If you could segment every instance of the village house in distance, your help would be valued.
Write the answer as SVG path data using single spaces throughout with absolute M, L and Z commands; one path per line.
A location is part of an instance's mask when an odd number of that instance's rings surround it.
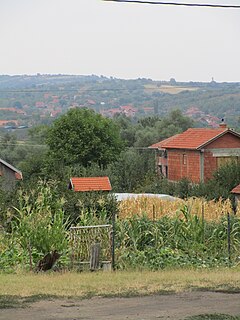
M 157 171 L 160 176 L 165 177 L 170 181 L 178 181 L 184 178 L 186 178 L 195 183 L 205 182 L 212 177 L 213 172 L 217 170 L 223 164 L 233 161 L 240 161 L 240 134 L 228 128 L 225 123 L 221 123 L 218 128 L 191 128 L 180 134 L 175 135 L 171 137 L 150 146 L 149 149 L 156 149 L 156 161 Z

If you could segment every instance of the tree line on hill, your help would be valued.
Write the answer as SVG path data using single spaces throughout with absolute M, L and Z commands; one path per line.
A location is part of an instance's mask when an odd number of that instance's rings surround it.
M 46 123 L 51 122 L 50 112 L 55 111 L 64 113 L 72 106 L 80 107 L 87 106 L 98 112 L 104 112 L 107 110 L 115 110 L 122 106 L 129 105 L 134 107 L 135 111 L 133 116 L 136 121 L 144 116 L 165 116 L 172 110 L 177 108 L 184 112 L 192 107 L 196 107 L 204 114 L 225 119 L 231 127 L 240 127 L 240 121 L 239 114 L 240 104 L 239 95 L 240 87 L 239 83 L 217 83 L 213 81 L 208 83 L 192 82 L 181 83 L 172 79 L 169 81 L 154 81 L 150 79 L 138 79 L 128 80 L 93 76 L 43 75 L 38 75 L 34 76 L 0 76 L 0 108 L 18 108 L 22 106 L 28 115 L 18 115 L 18 119 L 21 119 L 21 124 L 28 125 Z M 11 120 L 14 115 L 12 111 L 2 110 L 0 112 L 3 119 Z M 200 126 L 208 126 L 204 116 L 198 119 Z M 41 108 L 35 107 L 38 102 L 44 103 Z

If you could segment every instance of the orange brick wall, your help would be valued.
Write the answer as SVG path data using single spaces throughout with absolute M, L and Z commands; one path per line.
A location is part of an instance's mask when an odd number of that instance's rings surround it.
M 185 177 L 196 183 L 200 183 L 200 151 L 186 150 L 168 149 L 168 179 L 172 181 L 178 181 Z M 240 148 L 240 138 L 232 134 L 228 133 L 221 137 L 204 148 L 204 182 L 211 178 L 213 173 L 217 168 L 217 158 L 213 156 L 209 149 L 218 149 L 225 148 L 223 149 L 232 148 Z M 183 154 L 187 155 L 186 156 L 186 164 L 183 163 Z
M 204 158 L 204 181 L 208 180 L 212 178 L 213 172 L 217 170 L 217 158 L 212 156 L 212 154 L 209 150 L 208 152 L 207 149 L 219 149 L 224 148 L 222 149 L 235 148 L 240 148 L 240 139 L 237 137 L 229 133 L 228 133 L 221 137 L 219 138 L 207 146 L 205 147 Z
M 204 182 L 205 182 L 211 178 L 212 178 L 213 172 L 217 170 L 217 158 L 215 157 L 213 157 L 212 153 L 209 151 L 205 151 L 204 154 Z
M 168 179 L 172 181 L 178 181 L 185 177 L 196 183 L 200 182 L 200 153 L 199 151 L 175 150 L 169 150 L 168 153 Z M 184 153 L 186 156 L 186 164 L 183 163 L 183 157 Z

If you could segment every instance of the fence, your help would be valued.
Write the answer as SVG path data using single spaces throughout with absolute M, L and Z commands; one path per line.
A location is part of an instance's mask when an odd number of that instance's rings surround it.
M 70 243 L 72 252 L 71 257 L 72 268 L 80 269 L 89 268 L 92 270 L 100 269 L 101 267 L 105 269 L 110 269 L 112 265 L 112 237 L 113 231 L 112 225 L 108 224 L 103 225 L 81 226 L 70 228 Z

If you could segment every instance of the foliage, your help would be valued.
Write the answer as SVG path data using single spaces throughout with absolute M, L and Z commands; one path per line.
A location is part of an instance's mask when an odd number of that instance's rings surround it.
M 231 250 L 229 260 L 228 243 L 228 220 L 226 215 L 208 220 L 208 207 L 204 204 L 204 214 L 196 214 L 197 208 L 189 203 L 179 207 L 177 211 L 172 212 L 168 215 L 149 217 L 143 214 L 138 216 L 134 215 L 123 218 L 117 215 L 116 228 L 116 259 L 117 267 L 121 269 L 131 268 L 156 270 L 171 267 L 194 267 L 201 268 L 236 265 L 239 261 L 240 239 L 240 218 L 232 214 L 230 228 Z M 70 244 L 67 234 L 67 223 L 62 212 L 63 202 L 56 199 L 53 185 L 40 183 L 34 192 L 19 193 L 19 205 L 11 223 L 12 229 L 8 231 L 3 229 L 0 235 L 1 239 L 0 246 L 0 269 L 10 271 L 19 266 L 25 265 L 29 266 L 31 256 L 34 264 L 45 253 L 54 249 L 64 254 L 63 260 L 68 264 Z M 77 222 L 81 225 L 89 225 L 108 224 L 110 220 L 110 209 L 106 209 L 106 203 L 92 203 L 100 207 L 99 211 L 93 211 L 93 206 L 83 208 L 79 215 Z
M 0 270 L 6 272 L 13 272 L 14 268 L 19 265 L 23 264 L 23 261 L 27 261 L 28 256 L 27 251 L 24 251 L 20 246 L 17 241 L 17 240 L 12 234 L 8 233 L 3 229 L 1 230 L 0 231 Z
M 85 167 L 97 162 L 100 166 L 105 166 L 114 160 L 116 160 L 122 148 L 122 144 L 117 127 L 110 119 L 105 118 L 91 110 L 87 109 L 72 109 L 55 121 L 49 131 L 47 139 L 47 143 L 50 149 L 49 153 L 51 158 L 56 162 L 63 163 L 64 165 L 71 164 L 81 164 Z
M 145 184 L 149 178 L 153 178 L 155 176 L 154 167 L 154 159 L 153 154 L 142 152 L 131 148 L 122 152 L 119 157 L 117 161 L 112 164 L 110 168 L 110 173 L 109 175 L 112 182 L 113 179 L 114 185 L 114 191 L 119 192 L 131 192 L 135 191 Z
M 233 195 L 231 194 L 231 190 L 240 183 L 240 162 L 232 162 L 220 167 L 218 170 L 216 170 L 213 175 L 213 178 L 205 183 L 202 183 L 198 185 L 192 186 L 192 190 L 189 194 L 201 197 L 205 197 L 208 199 L 217 199 L 222 198 L 226 199 L 228 198 L 233 199 Z
M 19 202 L 17 207 L 13 208 L 15 212 L 9 212 L 8 215 L 11 222 L 11 232 L 5 234 L 3 238 L 5 243 L 5 250 L 2 250 L 1 255 L 2 267 L 4 267 L 4 263 L 9 263 L 9 258 L 11 261 L 10 265 L 17 264 L 21 259 L 21 263 L 29 265 L 31 259 L 34 264 L 38 261 L 39 257 L 53 250 L 56 250 L 61 253 L 66 252 L 68 243 L 66 231 L 68 223 L 64 216 L 63 208 L 63 199 L 58 199 L 54 193 L 54 183 L 51 184 L 40 181 L 35 190 L 27 191 L 19 190 L 18 195 Z
M 118 268 L 149 268 L 155 270 L 167 267 L 199 267 L 204 268 L 218 266 L 227 266 L 238 263 L 238 254 L 240 247 L 239 237 L 240 235 L 240 219 L 232 216 L 231 239 L 233 245 L 231 256 L 231 262 L 228 258 L 227 243 L 227 218 L 223 217 L 220 222 L 211 222 L 203 221 L 198 217 L 189 213 L 186 207 L 183 207 L 181 211 L 182 217 L 177 214 L 173 217 L 169 217 L 165 216 L 156 221 L 152 221 L 146 217 L 140 217 L 134 216 L 127 219 L 118 221 L 117 226 L 117 233 L 118 245 L 117 249 L 118 263 Z
M 169 112 L 165 117 L 155 116 L 157 115 L 141 118 L 135 123 L 125 116 L 123 115 L 117 116 L 113 119 L 119 127 L 121 136 L 125 143 L 129 147 L 147 147 L 152 144 L 176 134 L 180 133 L 193 126 L 193 121 L 188 117 L 184 116 L 180 110 L 176 109 Z
M 118 212 L 117 204 L 116 200 L 114 196 L 110 194 L 102 192 L 87 192 L 89 193 L 74 192 L 68 189 L 68 192 L 65 192 L 65 198 L 66 200 L 63 206 L 65 213 L 68 217 L 72 224 L 75 225 L 79 223 L 81 224 L 89 219 L 93 223 L 94 217 L 99 220 L 103 216 L 106 221 L 111 219 L 113 212 Z
M 47 134 L 49 129 L 47 125 L 40 125 L 29 129 L 28 132 L 28 134 L 32 142 L 41 143 L 41 144 L 45 143 L 47 136 Z

